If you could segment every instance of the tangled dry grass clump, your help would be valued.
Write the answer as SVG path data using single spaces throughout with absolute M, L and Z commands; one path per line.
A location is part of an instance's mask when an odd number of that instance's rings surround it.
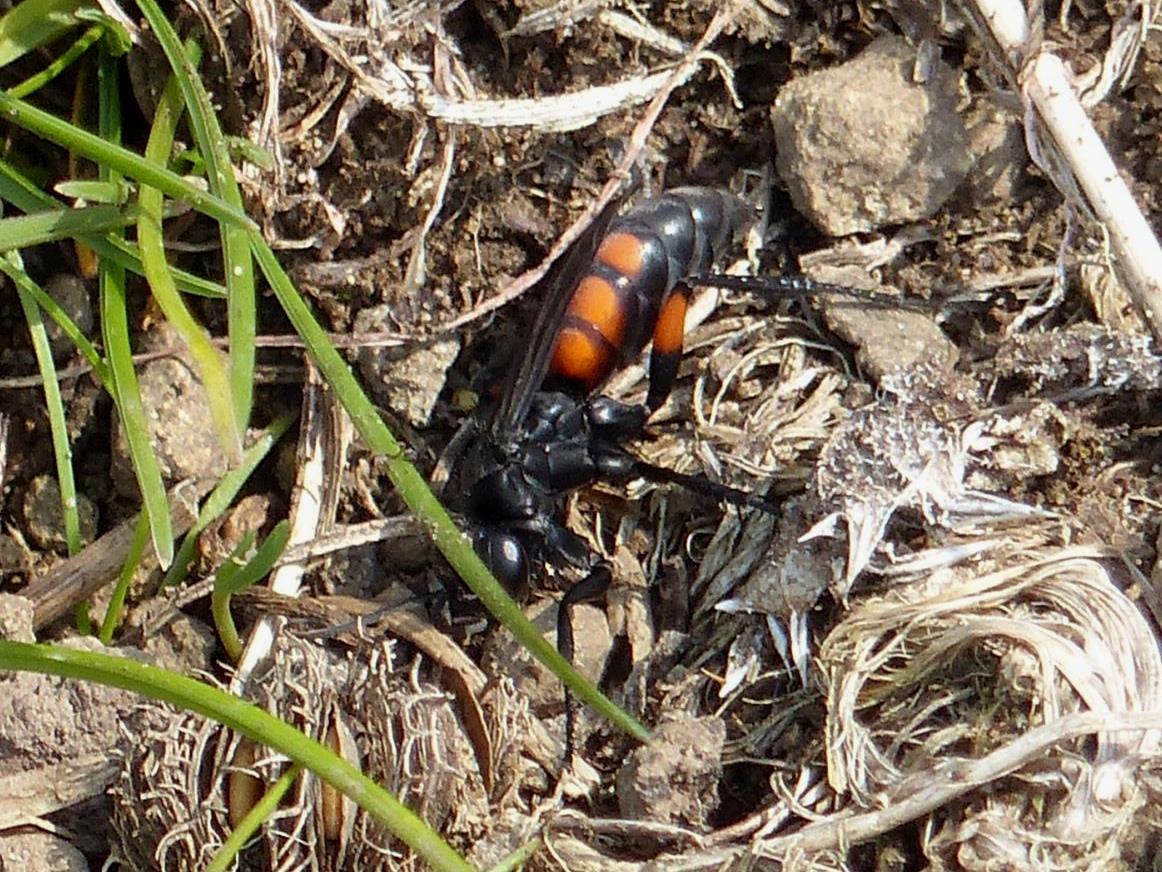
M 1069 280 L 1096 298 L 1117 284 L 1100 230 L 1075 196 L 1062 226 L 1061 199 L 1042 175 L 1024 201 L 972 205 L 815 256 L 881 276 L 927 304 L 956 349 L 930 349 L 905 369 L 868 377 L 833 333 L 833 321 L 787 305 L 759 316 L 735 300 L 690 334 L 688 371 L 644 453 L 650 462 L 739 482 L 769 481 L 786 502 L 779 519 L 712 510 L 651 488 L 573 501 L 569 518 L 630 579 L 613 623 L 628 652 L 625 704 L 652 723 L 674 717 L 651 762 L 596 723 L 582 725 L 590 771 L 554 790 L 560 712 L 535 713 L 511 686 L 485 704 L 485 679 L 412 637 L 398 636 L 421 653 L 398 661 L 376 645 L 358 644 L 318 679 L 312 644 L 286 659 L 287 677 L 259 682 L 270 701 L 328 732 L 311 711 L 341 712 L 361 761 L 418 804 L 440 796 L 428 819 L 483 864 L 540 832 L 546 844 L 534 868 L 596 869 L 847 868 L 1125 869 L 1154 854 L 1162 709 L 1161 600 L 1151 574 L 1159 499 L 1151 471 L 1158 354 L 1122 295 L 1110 324 L 1076 325 L 1083 308 L 1057 293 Z M 964 104 L 1022 99 L 1002 83 L 1012 57 L 982 49 L 959 12 L 922 14 L 911 4 L 850 3 L 832 17 L 811 3 L 662 4 L 644 16 L 619 4 L 335 4 L 323 10 L 248 0 L 239 9 L 198 8 L 226 59 L 227 105 L 277 158 L 275 173 L 249 179 L 269 234 L 298 259 L 305 285 L 338 332 L 358 323 L 355 309 L 383 307 L 398 338 L 472 327 L 534 285 L 544 265 L 525 268 L 528 236 L 559 255 L 639 165 L 665 165 L 664 178 L 731 177 L 741 159 L 770 154 L 766 94 L 751 56 L 777 65 L 783 79 L 850 55 L 883 31 L 901 31 L 917 43 L 916 76 L 941 39 L 961 47 Z M 1162 83 L 1149 3 L 1126 3 L 1117 17 L 1063 5 L 1053 37 L 1105 55 L 1088 78 L 1139 143 L 1156 135 L 1113 84 L 1139 69 L 1145 91 Z M 127 834 L 163 805 L 175 826 L 182 812 L 154 777 L 233 759 L 235 746 L 193 723 L 176 729 L 183 751 L 144 741 L 118 791 Z M 1072 176 L 1027 105 L 1024 118 L 1038 163 L 1068 194 Z M 299 849 L 325 840 L 304 835 L 317 806 L 303 800 L 282 833 Z M 409 868 L 394 845 L 349 823 L 385 868 Z M 668 790 L 615 771 L 630 757 L 634 772 L 674 771 Z M 615 379 L 610 392 L 631 398 L 642 392 L 640 367 Z M 1015 310 L 992 295 L 994 274 L 1011 275 Z M 663 627 L 660 587 L 679 600 L 677 626 Z M 342 869 L 354 853 L 297 861 Z M 1150 177 L 1133 174 L 1148 207 L 1157 207 Z M 225 799 L 201 823 L 225 827 Z M 365 480 L 353 488 L 367 504 L 377 498 Z M 900 322 L 915 314 L 904 305 L 882 318 Z M 713 748 L 691 760 L 692 735 Z M 154 825 L 160 843 L 189 843 Z M 384 374 L 410 364 L 403 349 Z M 493 56 L 519 42 L 523 55 Z

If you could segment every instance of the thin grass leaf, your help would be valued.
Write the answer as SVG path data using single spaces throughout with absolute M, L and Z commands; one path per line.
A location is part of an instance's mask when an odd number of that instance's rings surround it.
M 48 314 L 85 358 L 92 370 L 94 376 L 107 391 L 109 389 L 110 375 L 109 368 L 95 347 L 65 311 L 10 258 L 0 256 L 0 270 L 11 279 L 21 293 L 27 295 L 36 302 L 38 306 Z
M 178 291 L 169 270 L 163 235 L 163 194 L 159 189 L 144 184 L 139 187 L 138 241 L 144 270 L 154 299 L 189 350 L 192 363 L 205 390 L 211 418 L 230 467 L 241 461 L 243 437 L 231 398 L 231 383 L 225 362 L 203 327 L 192 315 Z M 145 153 L 146 159 L 165 164 L 182 111 L 180 89 L 172 76 L 159 99 Z M 250 356 L 253 361 L 253 347 Z
M 283 800 L 294 785 L 303 770 L 301 764 L 296 763 L 291 765 L 265 793 L 236 826 L 205 868 L 205 872 L 227 872 L 235 867 L 235 863 L 244 848 L 257 834 L 262 825 L 277 812 Z
M 290 535 L 290 524 L 285 518 L 277 523 L 249 561 L 238 567 L 238 571 L 225 578 L 220 579 L 220 583 L 215 585 L 215 592 L 227 595 L 231 595 L 242 592 L 255 584 L 268 575 L 282 555 Z
M 89 0 L 25 0 L 6 13 L 0 20 L 0 67 L 7 66 L 24 55 L 56 39 L 71 29 L 75 28 L 77 23 L 74 12 L 84 6 L 90 5 Z
M 100 181 L 79 179 L 71 179 L 57 183 L 53 188 L 58 194 L 71 200 L 82 200 L 89 204 L 102 204 L 123 205 L 129 201 L 131 194 L 131 187 L 123 181 L 119 184 L 111 185 Z
M 111 644 L 114 633 L 120 621 L 130 585 L 136 573 L 150 538 L 150 527 L 147 516 L 143 512 L 138 518 L 133 538 L 128 549 L 98 633 L 99 640 L 106 645 Z
M 226 562 L 221 566 L 216 574 L 211 599 L 211 610 L 220 639 L 230 659 L 235 662 L 242 656 L 243 644 L 234 624 L 230 608 L 230 597 L 247 589 L 268 575 L 272 570 L 285 549 L 290 533 L 290 524 L 284 519 L 277 524 L 250 560 L 242 565 L 241 560 L 253 545 L 255 534 L 247 533 Z
M 107 141 L 27 103 L 0 91 L 0 113 L 10 122 L 83 157 L 135 180 L 158 188 L 169 197 L 186 202 L 196 210 L 216 219 L 249 231 L 258 230 L 253 221 L 236 207 L 201 189 L 188 180 L 120 146 Z
M 0 199 L 10 203 L 18 209 L 29 214 L 47 211 L 68 211 L 67 207 L 39 188 L 18 170 L 7 162 L 0 160 Z M 109 260 L 138 275 L 143 275 L 143 269 L 137 248 L 123 239 L 83 234 L 76 237 L 101 257 Z M 178 269 L 170 269 L 181 291 L 207 297 L 220 299 L 225 297 L 225 289 L 222 285 Z
M 79 21 L 90 22 L 101 27 L 104 39 L 103 46 L 106 53 L 115 57 L 120 57 L 130 51 L 133 45 L 133 37 L 126 28 L 129 23 L 129 19 L 124 17 L 118 18 L 108 14 L 100 8 L 82 8 L 75 13 L 75 18 Z
M 251 549 L 256 538 L 256 533 L 248 530 L 232 551 L 228 559 L 219 566 L 215 574 L 213 591 L 211 595 L 211 616 L 220 641 L 230 661 L 237 662 L 242 656 L 244 645 L 238 632 L 229 607 L 233 579 L 240 574 L 242 569 L 241 562 L 247 552 Z
M 185 579 L 194 554 L 198 536 L 212 522 L 230 508 L 241 489 L 258 466 L 297 418 L 297 411 L 276 418 L 244 453 L 241 464 L 227 472 L 203 502 L 196 521 L 187 533 L 180 546 L 174 561 L 162 583 L 163 588 L 179 584 Z
M 305 767 L 348 797 L 382 823 L 436 872 L 473 872 L 472 867 L 413 812 L 351 764 L 320 743 L 254 705 L 205 683 L 122 657 L 93 652 L 0 640 L 0 668 L 44 673 L 117 687 L 204 715 L 266 747 L 270 747 Z
M 184 97 L 194 141 L 206 164 L 206 176 L 212 193 L 241 212 L 244 206 L 231 162 L 226 139 L 217 120 L 210 98 L 197 73 L 196 66 L 201 51 L 190 41 L 184 49 L 174 29 L 154 0 L 137 0 L 138 5 L 161 45 Z M 256 318 L 254 266 L 247 234 L 231 224 L 223 223 L 219 226 L 227 297 L 231 396 L 237 421 L 244 430 L 251 412 L 254 377 Z
M 275 159 L 269 150 L 260 146 L 254 141 L 238 136 L 226 136 L 226 142 L 230 154 L 235 155 L 264 171 L 272 171 L 275 167 Z
M 649 731 L 605 696 L 594 685 L 578 673 L 537 630 L 483 564 L 473 548 L 428 487 L 424 479 L 406 457 L 402 446 L 396 441 L 353 376 L 345 361 L 331 344 L 260 234 L 250 236 L 257 262 L 287 316 L 306 345 L 307 350 L 358 430 L 372 449 L 386 458 L 388 475 L 410 510 L 416 515 L 441 553 L 488 610 L 512 632 L 522 645 L 565 683 L 575 694 L 621 730 L 643 742 L 649 740 Z
M 544 846 L 543 838 L 539 835 L 532 838 L 519 848 L 514 851 L 495 865 L 489 868 L 486 872 L 519 872 L 533 856 L 538 851 Z
M 38 213 L 26 216 L 0 219 L 0 252 L 65 239 L 71 239 L 83 234 L 101 233 L 133 224 L 137 219 L 134 210 L 108 205 L 94 205 L 80 208 Z
M 67 50 L 48 64 L 45 68 L 9 89 L 7 93 L 16 98 L 23 99 L 34 93 L 57 77 L 88 50 L 101 37 L 105 29 L 102 25 L 93 25 L 86 30 Z
M 46 409 L 49 421 L 61 501 L 67 551 L 69 556 L 78 553 L 82 547 L 77 495 L 66 418 L 48 336 L 39 308 L 32 295 L 27 292 L 25 283 L 17 283 L 17 292 L 28 326 L 43 385 Z M 23 275 L 24 271 L 16 254 L 3 255 L 4 265 Z
M 110 391 L 118 412 L 122 429 L 142 498 L 144 513 L 148 516 L 154 549 L 161 567 L 168 568 L 172 561 L 174 542 L 167 495 L 157 459 L 153 452 L 148 423 L 133 363 L 127 309 L 125 270 L 117 264 L 101 259 L 99 276 L 101 324 L 110 373 Z M 99 123 L 102 134 L 112 143 L 120 140 L 120 120 L 117 108 L 117 71 L 111 59 L 103 55 L 99 68 Z M 117 169 L 102 164 L 98 169 L 102 180 L 113 183 L 117 177 Z

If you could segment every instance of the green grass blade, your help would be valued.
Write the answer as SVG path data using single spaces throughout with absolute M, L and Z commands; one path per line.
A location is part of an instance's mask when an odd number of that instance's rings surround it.
M 153 453 L 148 423 L 133 363 L 127 309 L 125 270 L 116 264 L 101 260 L 99 276 L 101 323 L 110 374 L 110 391 L 115 404 L 141 494 L 144 512 L 148 516 L 154 549 L 161 567 L 168 568 L 173 558 L 173 535 L 167 495 L 157 459 Z M 111 58 L 103 54 L 99 65 L 100 115 L 101 134 L 112 143 L 120 140 L 120 122 L 117 104 L 117 69 Z M 117 168 L 101 165 L 98 170 L 102 180 L 113 183 L 117 180 Z
M 6 66 L 31 51 L 56 39 L 78 24 L 72 12 L 91 4 L 86 0 L 26 0 L 14 7 L 0 19 L 0 67 Z
M 29 214 L 45 211 L 67 211 L 67 207 L 40 189 L 9 163 L 0 159 L 0 199 L 10 203 L 18 209 Z M 107 259 L 138 275 L 143 275 L 143 267 L 136 247 L 119 238 L 81 234 L 77 237 L 102 258 Z M 225 298 L 225 290 L 222 285 L 177 269 L 171 271 L 181 291 L 211 298 Z
M 355 379 L 346 363 L 329 341 L 261 236 L 256 233 L 251 236 L 256 259 L 275 295 L 324 377 L 370 447 L 386 458 L 388 475 L 408 507 L 423 523 L 428 534 L 449 563 L 490 612 L 507 627 L 522 644 L 566 684 L 577 696 L 626 733 L 642 741 L 648 741 L 649 731 L 635 719 L 617 706 L 575 670 L 537 630 L 483 564 L 468 540 L 458 529 L 444 508 L 434 496 L 421 475 L 404 455 L 403 447 L 396 441 Z
M 26 216 L 0 219 L 0 252 L 75 237 L 82 234 L 101 233 L 130 225 L 137 220 L 132 210 L 110 205 L 95 205 L 76 209 L 64 209 L 52 212 L 42 212 Z
M 17 283 L 17 292 L 28 326 L 42 381 L 49 422 L 62 507 L 67 553 L 71 556 L 79 552 L 82 546 L 76 488 L 66 418 L 49 339 L 37 303 L 27 291 L 27 283 Z M 19 272 L 27 278 L 16 254 L 3 255 L 4 266 Z
M 139 155 L 90 133 L 27 103 L 0 91 L 0 114 L 12 123 L 83 157 L 135 180 L 158 188 L 173 199 L 184 201 L 197 210 L 218 220 L 249 230 L 257 230 L 253 221 L 240 210 L 198 187 L 186 179 L 167 169 L 147 161 Z
M 227 472 L 202 504 L 196 522 L 187 533 L 181 544 L 174 562 L 162 583 L 163 587 L 180 584 L 185 578 L 194 555 L 198 535 L 214 520 L 230 508 L 241 489 L 261 462 L 297 418 L 296 412 L 285 414 L 274 420 L 244 453 L 241 464 Z
M 220 585 L 216 585 L 216 591 L 228 595 L 232 595 L 248 589 L 270 573 L 285 549 L 290 533 L 290 524 L 285 518 L 277 523 L 252 557 L 244 564 L 239 566 L 238 571 L 221 580 Z
M 243 654 L 243 644 L 235 626 L 230 608 L 230 597 L 252 586 L 270 573 L 285 549 L 290 533 L 290 523 L 284 519 L 277 524 L 252 557 L 244 564 L 239 562 L 250 549 L 255 538 L 253 533 L 246 534 L 227 561 L 221 566 L 216 574 L 211 599 L 211 612 L 221 641 L 230 659 L 236 663 Z
M 9 89 L 9 94 L 15 98 L 24 99 L 57 77 L 88 50 L 103 34 L 105 28 L 97 24 L 88 28 L 69 48 L 40 71 Z
M 239 561 L 251 548 L 256 538 L 256 532 L 248 531 L 234 548 L 229 558 L 220 565 L 215 574 L 211 599 L 211 613 L 214 625 L 227 656 L 231 662 L 237 662 L 242 656 L 244 645 L 236 626 L 230 608 L 230 597 L 234 579 L 241 573 L 242 567 Z
M 270 747 L 315 773 L 380 821 L 436 872 L 472 872 L 472 867 L 414 813 L 352 765 L 321 744 L 253 704 L 204 683 L 122 657 L 49 646 L 0 640 L 0 668 L 39 672 L 121 688 L 204 715 L 265 746 Z
M 54 190 L 63 197 L 72 200 L 84 200 L 88 204 L 123 205 L 129 201 L 131 192 L 128 185 L 123 182 L 115 185 L 93 180 L 73 179 L 59 182 L 54 186 Z
M 177 289 L 169 270 L 163 235 L 163 194 L 159 189 L 143 184 L 139 190 L 138 203 L 139 207 L 138 240 L 144 270 L 154 299 L 189 350 L 192 362 L 205 389 L 211 418 L 230 467 L 241 461 L 242 438 L 231 397 L 231 385 L 225 362 L 201 324 L 193 317 Z M 146 159 L 164 164 L 169 155 L 178 123 L 182 113 L 181 95 L 176 81 L 172 76 L 159 99 L 145 153 Z M 249 354 L 253 360 L 253 346 Z
M 264 822 L 273 816 L 303 770 L 300 764 L 295 763 L 291 765 L 267 791 L 237 825 L 205 868 L 205 872 L 228 872 L 235 867 L 235 862 L 248 842 L 255 837 Z
M 160 43 L 178 83 L 185 101 L 194 141 L 206 164 L 206 176 L 212 193 L 241 213 L 244 209 L 241 193 L 237 184 L 225 137 L 218 123 L 210 98 L 195 69 L 197 50 L 193 45 L 185 51 L 172 26 L 154 0 L 137 0 L 138 5 Z M 256 320 L 254 267 L 247 234 L 239 227 L 223 222 L 220 226 L 224 275 L 227 292 L 231 399 L 235 408 L 235 416 L 243 430 L 250 417 L 254 377 Z
M 486 872 L 519 872 L 535 853 L 543 847 L 543 838 L 539 835 L 534 837 L 495 865 L 489 868 Z
M 98 633 L 99 640 L 106 645 L 111 644 L 114 633 L 122 615 L 129 588 L 150 538 L 150 525 L 146 516 L 143 512 L 138 518 L 133 538 L 128 549 Z

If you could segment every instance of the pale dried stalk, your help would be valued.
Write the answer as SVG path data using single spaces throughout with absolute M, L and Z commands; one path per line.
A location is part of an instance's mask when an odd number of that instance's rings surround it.
M 997 44 L 1001 57 L 1015 76 L 1023 96 L 1050 135 L 1097 217 L 1108 229 L 1110 240 L 1129 290 L 1155 336 L 1162 339 L 1162 249 L 1084 109 L 1065 63 L 1031 38 L 1029 22 L 1022 5 L 1014 0 L 973 0 L 965 6 L 977 16 L 978 22 Z M 1069 197 L 1069 182 L 1054 178 L 1060 189 Z M 1118 48 L 1119 55 L 1133 55 L 1124 46 Z M 1036 143 L 1029 142 L 1030 154 L 1037 155 Z
M 334 517 L 334 503 L 327 497 L 334 489 L 328 488 L 327 471 L 335 465 L 328 463 L 328 458 L 344 448 L 335 445 L 328 426 L 332 414 L 344 414 L 331 402 L 314 367 L 308 367 L 300 429 L 300 437 L 296 453 L 296 478 L 290 515 L 291 525 L 288 546 L 305 545 L 329 529 Z M 255 622 L 230 685 L 235 692 L 245 685 L 254 669 L 269 655 L 276 633 L 278 617 L 268 615 Z M 291 597 L 299 596 L 307 565 L 305 561 L 283 563 L 272 573 L 269 586 L 274 592 Z

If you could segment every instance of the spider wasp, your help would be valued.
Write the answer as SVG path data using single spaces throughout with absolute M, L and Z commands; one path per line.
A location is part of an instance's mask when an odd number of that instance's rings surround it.
M 556 518 L 564 495 L 600 480 L 621 484 L 637 477 L 678 484 L 719 501 L 773 510 L 772 504 L 754 494 L 646 463 L 626 449 L 625 443 L 643 434 L 651 414 L 661 407 L 674 386 L 683 348 L 685 316 L 692 284 L 718 284 L 709 271 L 758 217 L 746 200 L 713 187 L 679 187 L 645 199 L 616 216 L 616 206 L 609 206 L 545 279 L 547 290 L 527 343 L 504 383 L 498 400 L 475 419 L 466 455 L 460 460 L 461 507 L 467 517 L 476 551 L 495 576 L 518 599 L 528 592 L 535 564 L 551 561 L 572 566 L 586 574 L 563 595 L 557 615 L 558 649 L 571 663 L 574 649 L 571 610 L 578 603 L 600 597 L 611 582 L 611 568 Z M 652 339 L 648 389 L 644 404 L 628 404 L 599 394 L 612 372 L 635 359 Z M 842 289 L 793 275 L 766 277 L 759 289 L 788 295 Z M 567 721 L 567 749 L 572 742 Z

